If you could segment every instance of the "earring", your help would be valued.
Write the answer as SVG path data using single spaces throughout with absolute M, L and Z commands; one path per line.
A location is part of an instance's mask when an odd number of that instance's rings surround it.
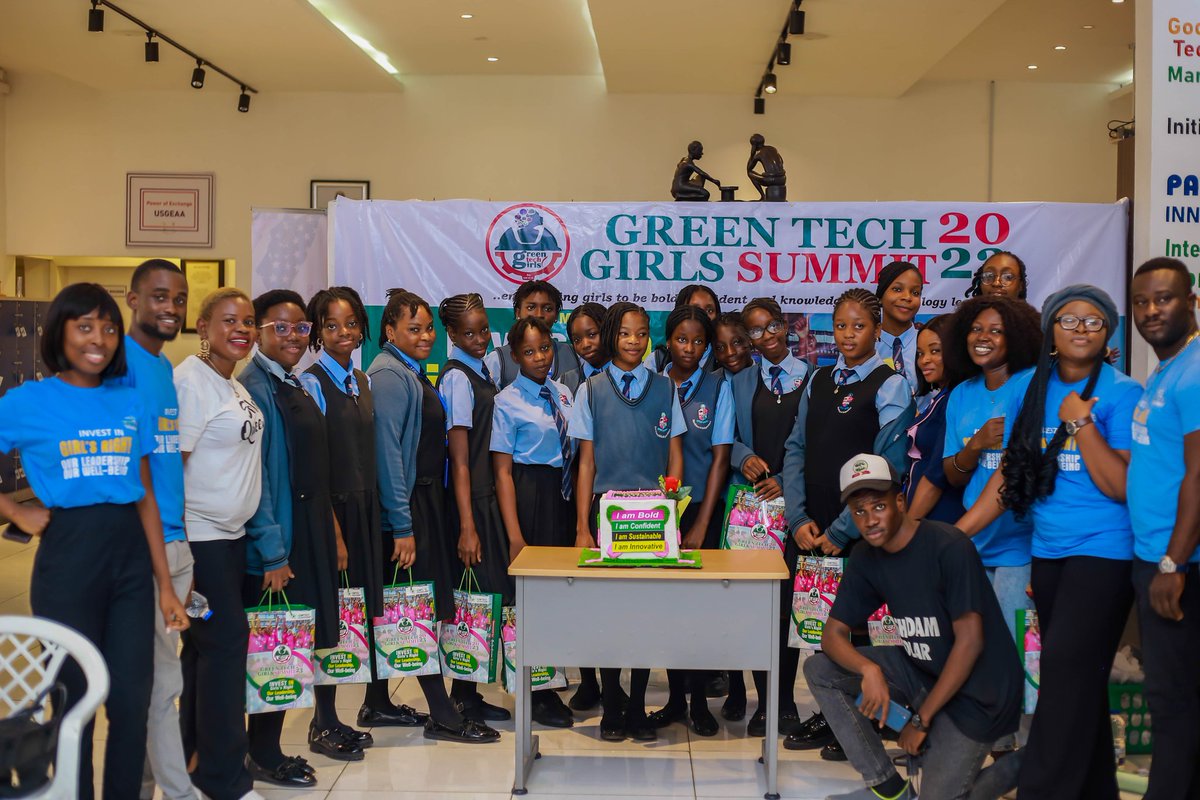
M 1057 347 L 1058 346 L 1052 346 L 1052 348 L 1049 354 L 1051 358 L 1059 356 L 1059 353 Z
M 201 339 L 200 341 L 198 357 L 206 361 L 210 360 L 211 346 L 209 340 L 205 339 Z

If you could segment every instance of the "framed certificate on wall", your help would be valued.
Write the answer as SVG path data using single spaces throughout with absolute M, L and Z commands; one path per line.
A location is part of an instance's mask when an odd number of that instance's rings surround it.
M 225 262 L 221 260 L 186 260 L 181 260 L 181 269 L 188 283 L 188 297 L 186 317 L 183 329 L 183 333 L 196 333 L 196 324 L 203 301 L 210 293 L 225 286 Z
M 208 248 L 213 247 L 214 177 L 212 173 L 183 174 L 177 173 L 127 173 L 126 246 L 170 246 Z

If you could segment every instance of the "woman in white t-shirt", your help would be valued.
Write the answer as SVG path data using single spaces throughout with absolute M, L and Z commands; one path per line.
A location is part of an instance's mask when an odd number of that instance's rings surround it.
M 184 680 L 180 714 L 184 746 L 194 770 L 191 778 L 196 787 L 213 800 L 235 800 L 252 793 L 253 782 L 244 764 L 248 744 L 244 718 L 244 672 L 249 632 L 241 596 L 246 563 L 245 524 L 258 507 L 261 489 L 261 437 L 264 419 L 247 390 L 232 376 L 238 362 L 248 357 L 256 334 L 254 309 L 248 297 L 240 290 L 229 288 L 216 291 L 204 299 L 196 326 L 201 340 L 199 356 L 189 356 L 174 370 L 179 406 L 179 439 L 185 465 L 185 527 L 195 563 L 194 588 L 206 597 L 213 615 L 205 621 L 197 620 L 183 638 L 182 665 Z

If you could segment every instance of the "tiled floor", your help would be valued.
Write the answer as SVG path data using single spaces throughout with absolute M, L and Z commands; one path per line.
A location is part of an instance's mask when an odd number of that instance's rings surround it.
M 766 790 L 762 766 L 757 763 L 762 740 L 745 737 L 745 723 L 722 723 L 722 730 L 715 738 L 696 737 L 679 724 L 662 731 L 657 743 L 607 743 L 599 739 L 599 711 L 577 716 L 576 727 L 566 730 L 535 729 L 543 756 L 532 770 L 528 797 L 621 800 L 656 797 L 695 798 L 761 798 Z M 282 737 L 285 753 L 303 755 L 317 768 L 318 786 L 310 790 L 286 790 L 259 784 L 257 790 L 270 800 L 350 800 L 354 798 L 393 798 L 397 800 L 504 800 L 510 798 L 514 772 L 512 722 L 496 724 L 506 735 L 494 745 L 471 746 L 423 740 L 420 729 L 384 728 L 372 731 L 376 742 L 363 762 L 347 764 L 307 753 L 306 737 L 309 711 L 289 712 Z M 780 749 L 779 789 L 785 799 L 808 800 L 861 787 L 856 773 L 846 764 L 823 762 L 816 752 L 793 753 Z M 29 614 L 28 583 L 35 548 L 0 540 L 0 614 Z M 362 688 L 353 686 L 339 690 L 338 707 L 343 720 L 352 724 L 362 696 Z M 423 709 L 424 703 L 415 680 L 394 682 L 394 699 Z M 654 672 L 647 703 L 652 710 L 666 700 L 665 674 Z M 492 685 L 483 689 L 488 700 L 512 709 L 512 698 Z M 796 693 L 803 717 L 814 707 L 801 681 Z M 97 752 L 102 754 L 106 729 L 102 711 L 97 720 Z M 715 714 L 721 700 L 709 701 Z M 102 765 L 97 757 L 97 779 Z

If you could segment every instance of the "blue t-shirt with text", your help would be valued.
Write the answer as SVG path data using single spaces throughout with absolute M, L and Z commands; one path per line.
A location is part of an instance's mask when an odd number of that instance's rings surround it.
M 1053 493 L 1036 502 L 1031 511 L 1033 526 L 1032 555 L 1039 558 L 1056 559 L 1074 556 L 1086 556 L 1127 561 L 1132 557 L 1133 537 L 1128 508 L 1125 503 L 1109 498 L 1094 484 L 1074 436 L 1064 442 L 1058 458 L 1058 471 Z M 1095 426 L 1112 449 L 1129 451 L 1131 444 L 1130 423 L 1141 392 L 1140 384 L 1105 363 L 1092 394 L 1097 400 L 1092 412 Z M 1059 410 L 1065 398 L 1072 392 L 1083 393 L 1087 380 L 1065 385 L 1053 369 L 1048 382 L 1044 414 L 1042 449 L 1054 437 L 1060 425 Z M 1006 417 L 1006 445 L 1023 403 L 1023 396 L 1014 396 L 1011 411 Z
M 140 474 L 140 459 L 154 450 L 150 418 L 144 414 L 141 399 L 133 388 L 108 384 L 95 388 L 79 388 L 53 377 L 39 382 L 27 382 L 8 391 L 0 399 L 0 453 L 19 448 L 31 488 L 44 505 L 51 508 L 75 508 L 105 503 L 122 504 L 134 503 L 145 496 Z
M 172 364 L 164 354 L 152 355 L 128 335 L 126 342 L 127 375 L 112 380 L 114 384 L 136 388 L 152 419 L 155 446 L 150 458 L 152 483 L 162 522 L 165 542 L 184 541 L 186 537 L 183 521 L 184 503 L 184 484 L 183 461 L 179 446 L 178 419 L 178 401 L 174 383 Z
M 1163 364 L 1152 373 L 1133 415 L 1131 461 L 1127 479 L 1127 494 L 1134 535 L 1134 552 L 1137 558 L 1156 563 L 1165 555 L 1176 520 L 1180 490 L 1185 473 L 1184 436 L 1200 430 L 1200 341 L 1192 340 L 1181 353 Z M 1200 547 L 1189 556 L 1189 561 L 1200 562 Z
M 944 457 L 948 458 L 960 452 L 966 444 L 990 419 L 1008 416 L 1013 403 L 1012 398 L 1022 399 L 1034 372 L 1031 368 L 1010 377 L 1005 383 L 993 391 L 987 389 L 983 376 L 974 377 L 953 389 L 947 402 Z M 986 567 L 1022 566 L 1030 563 L 1031 535 L 1031 522 L 1017 520 L 1011 511 L 1006 511 L 992 523 L 977 533 L 972 539 Z M 964 491 L 964 506 L 969 509 L 978 499 L 991 476 L 1000 467 L 1003 449 L 988 449 L 983 451 Z

